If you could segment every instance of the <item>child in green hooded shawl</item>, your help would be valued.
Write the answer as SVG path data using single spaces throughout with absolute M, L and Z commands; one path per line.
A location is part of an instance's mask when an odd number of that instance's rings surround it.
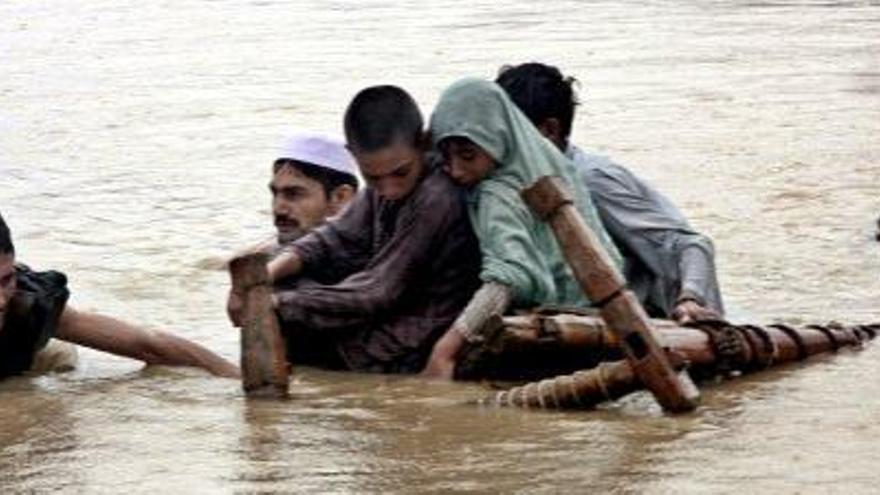
M 549 226 L 534 215 L 520 197 L 520 192 L 543 176 L 557 176 L 565 181 L 574 197 L 576 207 L 620 268 L 621 257 L 601 223 L 578 169 L 560 151 L 547 141 L 496 83 L 470 78 L 456 82 L 443 93 L 431 117 L 431 131 L 435 143 L 444 155 L 444 170 L 457 182 L 469 189 L 469 215 L 480 244 L 482 254 L 481 287 L 465 310 L 435 347 L 424 375 L 451 379 L 455 365 L 455 357 L 465 342 L 479 340 L 478 331 L 492 314 L 504 312 L 508 307 L 530 307 L 542 305 L 586 306 L 590 304 L 572 275 Z

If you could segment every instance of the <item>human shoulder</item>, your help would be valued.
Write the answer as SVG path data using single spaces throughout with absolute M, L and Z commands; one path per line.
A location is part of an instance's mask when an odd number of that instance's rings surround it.
M 633 177 L 633 174 L 625 167 L 611 160 L 608 156 L 592 152 L 585 151 L 571 143 L 564 154 L 576 165 L 578 169 L 589 176 L 597 176 L 621 177 L 619 176 Z
M 435 212 L 439 211 L 443 209 L 448 209 L 456 211 L 463 210 L 464 205 L 465 193 L 464 189 L 453 181 L 437 166 L 428 166 L 430 167 L 425 177 L 419 184 L 409 200 L 417 207 L 426 207 L 431 209 Z
M 536 219 L 519 194 L 518 190 L 507 183 L 494 181 L 483 181 L 472 194 L 470 200 L 472 219 L 484 229 L 490 227 L 520 225 L 527 229 L 535 228 Z
M 586 182 L 587 186 L 593 193 L 602 194 L 629 193 L 638 195 L 644 194 L 648 185 L 627 168 L 613 161 L 608 156 L 584 151 L 576 146 L 570 145 L 565 154 L 574 162 L 578 171 Z
M 65 301 L 69 293 L 67 287 L 68 282 L 67 277 L 64 273 L 54 270 L 42 271 L 35 271 L 26 265 L 22 264 L 16 264 L 15 269 L 17 285 L 17 293 L 32 294 L 40 299 L 54 299 L 63 298 Z
M 16 294 L 11 301 L 6 323 L 0 335 L 0 377 L 19 373 L 29 368 L 32 362 L 34 352 L 42 348 L 56 334 L 61 316 L 64 311 L 69 294 L 66 275 L 56 271 L 38 272 L 18 263 L 15 267 L 17 286 Z

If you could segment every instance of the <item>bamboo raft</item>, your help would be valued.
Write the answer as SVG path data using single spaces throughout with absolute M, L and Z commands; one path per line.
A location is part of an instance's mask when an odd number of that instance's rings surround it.
M 549 409 L 587 409 L 643 389 L 650 391 L 665 411 L 676 413 L 692 411 L 701 397 L 691 378 L 733 377 L 847 348 L 859 348 L 880 332 L 880 324 L 844 326 L 839 324 L 811 325 L 796 328 L 786 325 L 737 325 L 724 321 L 703 321 L 686 326 L 649 318 L 598 240 L 580 216 L 560 178 L 544 177 L 522 192 L 524 200 L 536 215 L 548 223 L 572 272 L 588 299 L 598 307 L 595 312 L 540 312 L 517 316 L 493 316 L 482 330 L 483 342 L 472 344 L 457 358 L 456 379 L 519 381 L 529 382 L 481 399 L 480 404 Z M 233 292 L 241 298 L 242 388 L 250 398 L 284 398 L 288 396 L 289 373 L 283 341 L 272 306 L 265 255 L 253 254 L 234 259 L 230 265 Z
M 700 394 L 691 380 L 691 373 L 699 377 L 730 376 L 761 370 L 778 364 L 806 359 L 810 356 L 860 346 L 877 335 L 880 325 L 814 325 L 797 328 L 781 324 L 765 326 L 736 325 L 723 321 L 704 321 L 687 328 L 649 318 L 614 266 L 595 234 L 583 221 L 562 179 L 548 176 L 539 179 L 520 194 L 536 215 L 548 223 L 572 272 L 588 299 L 596 303 L 600 317 L 569 315 L 518 321 L 497 317 L 488 323 L 488 337 L 475 353 L 465 357 L 459 376 L 490 369 L 496 372 L 522 370 L 552 371 L 559 376 L 529 383 L 492 395 L 481 402 L 498 405 L 547 408 L 590 408 L 602 402 L 616 399 L 641 389 L 648 389 L 665 411 L 676 413 L 695 409 Z M 485 367 L 491 349 L 500 347 L 520 352 L 520 359 L 543 359 L 543 362 L 522 363 L 515 359 L 497 360 L 493 366 Z M 573 365 L 582 370 L 560 375 L 558 366 Z M 540 352 L 541 345 L 546 350 L 548 341 L 555 343 L 556 352 Z M 574 360 L 560 359 L 560 353 Z
M 459 378 L 473 380 L 531 381 L 525 384 L 492 394 L 481 400 L 482 404 L 549 409 L 589 409 L 603 402 L 614 400 L 644 388 L 628 363 L 623 360 L 619 342 L 600 316 L 563 314 L 497 317 L 490 323 L 489 334 L 483 342 L 467 351 L 457 372 Z M 843 349 L 857 349 L 880 332 L 880 324 L 846 326 L 835 324 L 794 327 L 786 325 L 735 325 L 719 321 L 707 321 L 684 327 L 665 320 L 652 320 L 661 343 L 674 367 L 702 380 L 720 377 L 733 377 Z

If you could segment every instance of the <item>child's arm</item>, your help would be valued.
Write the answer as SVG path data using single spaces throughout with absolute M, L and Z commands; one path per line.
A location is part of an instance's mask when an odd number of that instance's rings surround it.
M 481 341 L 484 337 L 481 332 L 492 315 L 504 313 L 510 304 L 512 294 L 508 286 L 494 282 L 483 283 L 480 289 L 476 292 L 464 310 L 447 331 L 435 344 L 426 366 L 421 374 L 426 377 L 450 380 L 454 378 L 454 373 L 459 354 L 467 343 L 475 343 Z

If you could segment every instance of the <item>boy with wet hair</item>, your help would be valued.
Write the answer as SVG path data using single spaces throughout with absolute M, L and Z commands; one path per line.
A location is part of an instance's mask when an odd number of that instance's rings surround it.
M 148 364 L 180 365 L 201 367 L 216 375 L 236 378 L 240 373 L 236 366 L 197 344 L 164 332 L 146 330 L 106 316 L 77 311 L 67 305 L 69 294 L 66 275 L 56 271 L 38 272 L 15 262 L 15 250 L 9 228 L 0 215 L 0 379 L 31 370 L 36 355 L 45 348 L 52 338 L 143 361 Z
M 540 131 L 584 171 L 586 183 L 603 223 L 625 258 L 624 275 L 651 316 L 673 318 L 682 323 L 704 318 L 720 318 L 724 311 L 715 269 L 714 250 L 711 240 L 693 229 L 684 216 L 669 199 L 641 180 L 625 168 L 601 156 L 587 153 L 568 142 L 577 101 L 573 88 L 574 78 L 562 76 L 558 68 L 539 63 L 527 63 L 503 67 L 496 81 Z
M 348 147 L 354 156 L 367 185 L 340 216 L 333 218 L 289 246 L 289 250 L 268 263 L 270 277 L 281 285 L 273 297 L 292 364 L 303 364 L 327 368 L 387 373 L 414 373 L 422 369 L 435 342 L 461 311 L 478 285 L 479 249 L 466 215 L 463 194 L 426 153 L 430 140 L 424 130 L 422 116 L 413 98 L 399 87 L 385 85 L 366 88 L 355 96 L 345 112 L 344 127 Z M 235 293 L 230 295 L 230 318 L 237 323 L 238 316 Z M 315 282 L 336 278 L 336 283 Z

